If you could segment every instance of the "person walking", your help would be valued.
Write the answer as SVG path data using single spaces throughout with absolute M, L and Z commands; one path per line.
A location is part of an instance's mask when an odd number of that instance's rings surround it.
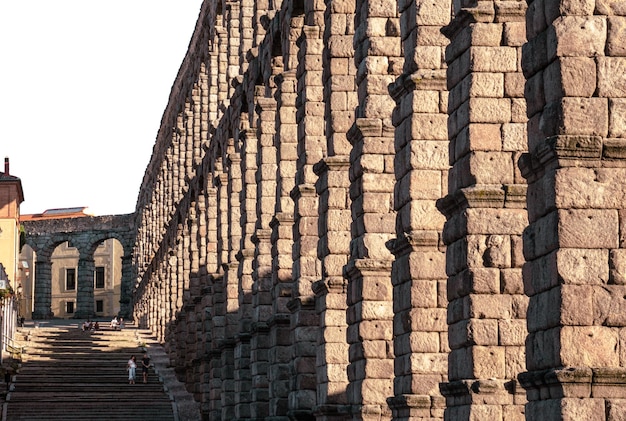
M 134 355 L 132 355 L 129 360 L 127 364 L 128 376 L 129 384 L 135 384 L 136 370 L 136 360 Z
M 150 365 L 150 358 L 149 358 L 147 353 L 144 353 L 144 355 L 141 362 L 142 366 L 143 382 L 144 384 L 147 383 L 148 376 L 148 372 Z

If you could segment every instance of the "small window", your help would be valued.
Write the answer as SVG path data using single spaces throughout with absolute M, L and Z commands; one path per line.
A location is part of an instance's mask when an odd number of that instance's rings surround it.
M 99 267 L 96 267 L 94 272 L 95 284 L 95 288 L 100 289 L 106 288 L 105 287 L 105 268 L 101 266 L 97 266 Z
M 70 314 L 74 313 L 74 302 L 66 302 L 66 313 Z
M 66 290 L 68 291 L 77 289 L 76 288 L 76 269 L 74 268 L 66 268 Z
M 103 311 L 104 304 L 103 300 L 96 300 L 96 312 L 98 313 L 102 313 Z

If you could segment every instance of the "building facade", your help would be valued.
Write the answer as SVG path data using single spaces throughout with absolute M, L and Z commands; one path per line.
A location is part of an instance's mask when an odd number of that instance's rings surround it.
M 24 200 L 24 196 L 20 179 L 10 174 L 10 168 L 9 159 L 5 157 L 4 166 L 4 172 L 0 173 L 0 262 L 4 266 L 8 280 L 13 282 L 13 288 L 16 288 L 15 282 L 17 278 L 18 270 L 18 258 L 20 247 L 20 226 L 19 222 L 20 214 L 20 205 Z
M 16 329 L 18 313 L 18 303 L 16 296 L 21 290 L 18 280 L 18 269 L 19 253 L 21 242 L 21 230 L 19 221 L 20 215 L 20 204 L 25 200 L 20 179 L 10 174 L 10 164 L 8 156 L 4 161 L 4 172 L 0 172 L 0 336 L 0 363 L 6 355 L 7 347 L 12 345 Z
M 195 395 L 207 420 L 595 420 L 619 420 L 626 414 L 626 253 L 626 118 L 626 9 L 620 1 L 313 0 L 205 0 L 188 51 L 174 83 L 139 194 L 135 216 L 136 241 L 132 256 L 137 277 L 133 298 L 134 318 L 163 341 L 180 378 Z

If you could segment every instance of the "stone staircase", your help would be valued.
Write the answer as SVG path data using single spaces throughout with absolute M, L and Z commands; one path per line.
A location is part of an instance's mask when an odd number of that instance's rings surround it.
M 83 332 L 75 323 L 62 326 L 53 326 L 22 330 L 28 335 L 27 350 L 22 356 L 22 365 L 15 376 L 4 405 L 2 421 L 27 420 L 62 420 L 67 421 L 76 420 L 89 421 L 108 420 L 166 421 L 176 420 L 173 404 L 154 371 L 150 370 L 148 383 L 143 385 L 140 364 L 143 352 L 132 326 L 120 331 L 105 329 L 95 332 Z M 136 384 L 128 384 L 126 364 L 131 355 L 135 355 L 138 364 Z

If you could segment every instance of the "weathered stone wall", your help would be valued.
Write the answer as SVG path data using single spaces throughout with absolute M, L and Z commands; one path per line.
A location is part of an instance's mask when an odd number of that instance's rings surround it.
M 620 315 L 624 306 L 624 155 L 626 81 L 623 77 L 626 8 L 616 1 L 322 0 L 208 1 L 204 1 L 191 43 L 172 90 L 137 202 L 134 264 L 138 276 L 134 296 L 134 318 L 164 342 L 177 373 L 198 400 L 206 420 L 521 420 L 567 419 L 618 420 L 626 413 L 626 319 Z

